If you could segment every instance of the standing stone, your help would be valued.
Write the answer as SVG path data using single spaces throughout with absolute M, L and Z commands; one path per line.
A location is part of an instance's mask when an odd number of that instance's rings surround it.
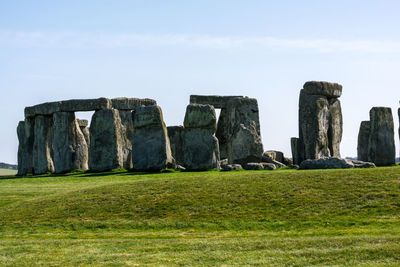
M 250 162 L 260 162 L 263 154 L 263 146 L 261 138 L 260 129 L 258 104 L 256 99 L 248 98 L 234 98 L 227 102 L 228 118 L 228 123 L 227 136 L 228 140 L 227 145 L 227 150 L 229 163 L 241 164 L 243 166 Z
M 305 150 L 305 159 L 318 159 L 322 157 L 330 157 L 328 136 L 329 120 L 330 117 L 329 112 L 329 104 L 328 100 L 325 96 L 315 95 L 307 95 L 304 89 L 300 93 L 299 122 L 299 124 Z
M 34 123 L 33 119 L 26 118 L 25 121 L 20 121 L 17 128 L 17 133 L 19 142 L 18 153 L 18 170 L 17 175 L 21 176 L 32 172 L 33 160 L 33 154 L 34 132 Z
M 227 159 L 228 157 L 228 151 L 229 133 L 228 135 L 229 127 L 229 112 L 226 108 L 222 108 L 220 114 L 218 121 L 217 127 L 216 136 L 219 142 L 220 154 L 221 159 Z
M 293 162 L 294 164 L 299 165 L 304 159 L 304 146 L 301 142 L 300 138 L 292 137 L 291 140 L 291 147 Z
M 392 113 L 391 108 L 381 107 L 373 107 L 370 112 L 370 126 L 369 149 L 369 161 L 374 163 L 378 166 L 383 166 L 395 164 L 395 154 L 394 131 L 394 125 Z
M 362 121 L 360 125 L 359 133 L 358 136 L 357 155 L 357 159 L 360 161 L 364 161 L 364 162 L 368 161 L 369 144 L 370 130 L 370 121 Z
M 184 125 L 185 129 L 183 135 L 183 155 L 184 167 L 188 170 L 198 171 L 202 170 L 219 169 L 219 149 L 218 140 L 215 136 L 216 126 L 216 115 L 214 107 L 210 105 L 190 104 L 187 108 L 184 121 Z
M 89 168 L 94 171 L 107 171 L 118 168 L 123 168 L 123 146 L 124 142 L 122 125 L 118 110 L 111 109 L 109 110 L 101 110 L 97 111 L 93 114 L 90 126 L 90 151 Z
M 132 156 L 133 165 L 133 169 L 141 171 L 158 171 L 170 167 L 174 167 L 173 158 L 171 154 L 170 144 L 166 127 L 163 118 L 162 112 L 160 106 L 143 106 L 136 109 L 134 116 L 133 123 L 134 127 L 132 143 L 132 151 L 134 152 Z
M 84 170 L 88 169 L 88 148 L 83 134 L 80 129 L 78 122 L 75 118 L 75 114 L 72 112 L 57 112 L 53 114 L 53 135 L 54 157 L 54 165 L 56 173 L 63 173 L 78 169 Z
M 330 156 L 333 157 L 339 158 L 341 157 L 340 150 L 340 146 L 342 138 L 343 130 L 343 122 L 341 105 L 340 100 L 336 99 L 330 99 L 329 102 L 329 112 L 330 116 L 328 134 L 328 141 L 330 153 Z
M 83 133 L 86 143 L 89 149 L 90 145 L 90 131 L 88 127 L 88 121 L 86 120 L 77 119 L 78 123 L 82 133 Z
M 172 156 L 175 160 L 176 164 L 179 165 L 183 166 L 184 165 L 183 144 L 183 137 L 184 127 L 182 126 L 168 126 L 167 129 L 170 142 L 170 144 Z
M 133 167 L 132 158 L 132 149 L 133 127 L 133 116 L 132 111 L 128 110 L 119 110 L 119 114 L 121 119 L 122 127 L 122 135 L 123 139 L 122 148 L 123 161 L 123 165 L 125 169 L 130 169 Z
M 33 174 L 44 174 L 48 172 L 54 172 L 54 166 L 52 158 L 53 156 L 53 141 L 52 143 L 53 135 L 53 118 L 50 116 L 44 116 L 40 115 L 35 117 L 34 132 L 33 157 Z

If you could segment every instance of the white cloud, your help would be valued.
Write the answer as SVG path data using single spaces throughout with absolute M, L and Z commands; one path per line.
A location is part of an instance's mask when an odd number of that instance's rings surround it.
M 189 34 L 136 34 L 132 33 L 118 34 L 69 33 L 35 32 L 20 32 L 0 31 L 0 46 L 26 46 L 83 48 L 87 47 L 116 48 L 177 46 L 210 49 L 240 49 L 259 48 L 283 50 L 308 50 L 322 53 L 341 52 L 380 53 L 400 53 L 400 41 L 366 40 L 346 40 L 324 39 L 297 39 L 281 38 L 265 36 L 216 36 Z

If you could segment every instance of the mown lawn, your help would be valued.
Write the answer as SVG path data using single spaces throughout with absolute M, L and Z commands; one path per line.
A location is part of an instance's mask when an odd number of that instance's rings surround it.
M 130 173 L 122 171 L 101 174 L 87 173 L 17 178 L 10 176 L 0 176 L 0 266 L 52 266 L 56 265 L 69 266 L 190 265 L 233 265 L 290 266 L 331 265 L 400 266 L 400 166 L 384 168 L 312 171 L 279 170 L 275 171 L 199 172 L 177 172 L 148 174 Z

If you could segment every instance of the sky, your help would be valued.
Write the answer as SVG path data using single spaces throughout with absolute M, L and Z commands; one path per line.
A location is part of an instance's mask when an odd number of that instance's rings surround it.
M 254 0 L 151 0 L 141 1 L 137 0 L 35 1 L 0 1 L 0 86 L 2 101 L 0 108 L 0 162 L 16 163 L 18 143 L 16 128 L 19 121 L 24 119 L 24 107 L 46 102 L 70 99 L 108 97 L 145 97 L 155 99 L 161 107 L 167 126 L 182 125 L 190 94 L 243 95 L 258 99 L 262 137 L 265 150 L 279 150 L 291 157 L 290 138 L 298 135 L 298 102 L 299 92 L 305 82 L 311 80 L 337 82 L 343 85 L 342 106 L 344 122 L 344 132 L 341 146 L 342 156 L 357 156 L 357 138 L 360 122 L 369 119 L 369 110 L 374 106 L 392 107 L 395 125 L 396 152 L 400 150 L 398 133 L 399 119 L 397 113 L 400 97 L 400 0 L 328 0 L 280 1 Z M 90 113 L 78 113 L 77 117 L 90 119 Z

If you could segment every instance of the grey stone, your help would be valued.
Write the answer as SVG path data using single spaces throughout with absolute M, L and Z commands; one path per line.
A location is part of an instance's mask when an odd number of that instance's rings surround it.
M 266 163 L 270 163 L 275 165 L 277 169 L 278 168 L 281 168 L 286 166 L 286 165 L 280 162 L 275 160 L 268 156 L 267 156 L 264 154 L 262 158 L 262 161 Z
M 326 97 L 317 95 L 306 95 L 304 88 L 300 94 L 299 118 L 300 138 L 304 144 L 304 152 L 305 150 L 304 159 L 317 159 L 323 157 L 330 157 L 328 136 L 329 120 L 330 116 L 329 111 L 329 103 Z
M 222 167 L 229 164 L 228 159 L 223 159 L 219 161 L 220 166 Z
M 226 164 L 228 165 L 223 165 L 222 168 L 223 171 L 230 171 L 239 170 L 243 169 L 241 165 L 239 164 Z
M 123 161 L 124 160 L 123 151 L 124 138 L 121 120 L 118 110 L 112 109 L 108 110 L 101 110 L 97 111 L 93 114 L 90 126 L 90 153 L 89 166 L 92 171 L 106 171 L 118 168 L 124 168 Z
M 183 135 L 184 127 L 182 126 L 168 126 L 167 129 L 170 142 L 170 146 L 172 155 L 178 165 L 182 165 L 184 164 L 183 155 Z
M 264 168 L 264 170 L 274 170 L 278 168 L 275 164 L 269 163 L 262 163 Z
M 132 142 L 133 160 L 133 166 L 134 170 L 147 171 L 161 170 L 166 168 L 175 167 L 173 158 L 171 152 L 167 129 L 163 120 L 162 112 L 160 106 L 143 106 L 137 108 L 134 115 L 134 129 Z
M 330 114 L 328 134 L 328 139 L 330 154 L 331 157 L 335 157 L 339 158 L 341 157 L 340 150 L 340 144 L 342 139 L 343 127 L 343 122 L 341 105 L 340 100 L 336 99 L 332 99 L 330 100 L 329 101 L 329 114 Z
M 220 169 L 219 160 L 220 160 L 218 139 L 215 137 L 216 123 L 216 116 L 214 107 L 210 105 L 191 104 L 187 106 L 184 123 L 183 142 L 183 157 L 184 165 L 187 170 L 200 171 L 198 170 Z
M 194 104 L 189 104 L 187 107 L 185 116 L 184 121 L 184 128 L 188 129 L 192 128 L 196 128 L 211 129 L 214 133 L 216 130 L 216 115 L 214 107 L 210 105 Z
M 257 100 L 249 98 L 235 98 L 228 101 L 227 108 L 229 115 L 229 124 L 227 132 L 228 139 L 227 146 L 228 157 L 229 163 L 234 163 L 241 164 L 242 166 L 249 162 L 260 162 L 263 152 L 263 146 L 260 133 L 259 113 Z
M 133 116 L 132 111 L 128 110 L 119 110 L 119 113 L 122 125 L 122 138 L 123 136 L 122 143 L 123 165 L 125 169 L 129 169 L 133 168 L 132 157 L 132 150 L 133 126 Z
M 362 121 L 360 125 L 359 133 L 358 136 L 357 155 L 358 160 L 363 161 L 368 161 L 369 144 L 370 130 L 370 121 Z
M 381 107 L 375 107 L 370 110 L 370 129 L 368 161 L 375 163 L 375 165 L 379 166 L 383 166 L 395 164 L 395 154 L 394 131 L 394 125 L 392 113 L 391 108 Z
M 53 128 L 53 118 L 50 116 L 44 116 L 40 115 L 35 117 L 34 130 L 33 158 L 33 174 L 44 174 L 48 172 L 54 172 L 54 166 L 52 158 L 53 156 L 53 138 L 52 134 Z
M 63 173 L 78 169 L 83 170 L 88 170 L 88 147 L 86 141 L 73 112 L 57 112 L 53 114 L 53 137 L 54 159 L 54 167 L 56 173 Z
M 76 119 L 80 128 L 86 127 L 90 124 L 88 124 L 88 120 Z
M 186 168 L 180 165 L 176 165 L 176 169 L 175 167 L 176 170 L 185 171 L 186 169 Z
M 264 170 L 264 165 L 262 163 L 256 162 L 250 162 L 246 164 L 245 167 L 246 170 Z
M 285 157 L 283 162 L 282 163 L 286 165 L 293 165 L 294 164 L 292 159 L 291 158 L 287 158 Z
M 337 158 L 322 158 L 318 159 L 308 159 L 303 161 L 300 165 L 300 169 L 339 169 L 352 168 L 355 166 L 349 160 Z
M 121 97 L 119 98 L 115 98 L 111 99 L 112 103 L 112 107 L 119 110 L 134 110 L 138 107 L 142 106 L 146 106 L 157 105 L 157 103 L 155 100 L 146 98 L 145 99 L 135 98 L 131 98 Z
M 315 95 L 324 96 L 328 98 L 337 98 L 341 96 L 342 94 L 342 85 L 338 84 L 339 83 L 334 83 L 319 81 L 310 81 L 305 83 L 303 87 L 308 95 Z
M 111 109 L 112 107 L 111 100 L 106 98 L 99 98 L 97 99 L 79 99 L 67 100 L 63 101 L 49 102 L 25 108 L 25 117 L 30 118 L 39 115 L 51 115 L 57 112 L 66 112 L 85 111 L 89 111 L 107 109 Z
M 86 142 L 88 148 L 90 148 L 90 131 L 88 127 L 80 127 L 81 131 L 84 136 L 84 138 Z
M 265 151 L 263 154 L 263 158 L 266 157 L 270 158 L 271 159 L 279 162 L 282 163 L 285 161 L 284 153 L 280 151 L 277 151 L 271 150 L 269 151 Z
M 371 162 L 367 162 L 356 160 L 351 160 L 351 162 L 354 166 L 356 168 L 367 168 L 376 167 L 376 165 L 375 164 Z
M 228 144 L 230 137 L 230 132 L 229 134 L 230 129 L 229 112 L 226 108 L 222 108 L 220 113 L 218 121 L 217 126 L 216 136 L 219 142 L 220 156 L 222 158 L 228 158 Z
M 190 103 L 193 104 L 208 104 L 214 106 L 214 108 L 222 108 L 220 109 L 226 108 L 227 104 L 231 99 L 236 98 L 243 98 L 243 96 L 226 96 L 208 95 L 191 95 L 190 98 Z
M 33 162 L 33 154 L 34 132 L 34 122 L 32 119 L 26 118 L 25 121 L 20 121 L 17 128 L 17 133 L 19 142 L 18 151 L 18 170 L 17 175 L 25 175 L 32 172 Z
M 304 159 L 304 145 L 300 139 L 301 138 L 292 137 L 291 140 L 291 149 L 292 153 L 293 163 L 299 165 Z

